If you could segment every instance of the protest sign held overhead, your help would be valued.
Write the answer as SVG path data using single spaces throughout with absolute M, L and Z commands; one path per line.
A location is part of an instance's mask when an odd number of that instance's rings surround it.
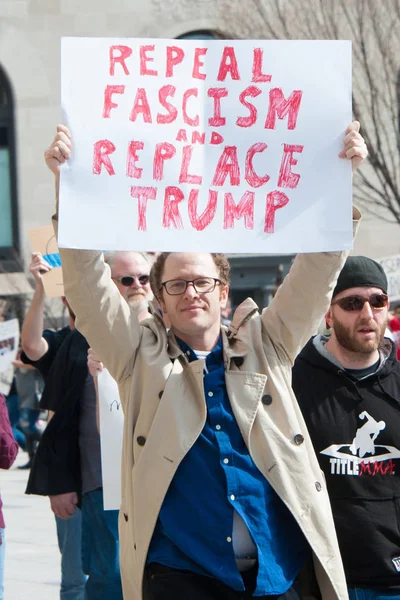
M 0 374 L 6 371 L 11 367 L 14 360 L 16 359 L 19 347 L 19 324 L 18 319 L 11 319 L 11 320 L 0 322 Z
M 121 461 L 124 418 L 117 384 L 105 368 L 98 376 L 99 409 L 100 425 L 101 455 L 104 510 L 119 510 L 121 502 Z
M 50 223 L 49 225 L 30 229 L 28 233 L 30 239 L 32 252 L 40 252 L 45 260 L 52 269 L 43 275 L 43 283 L 46 295 L 51 298 L 64 296 L 64 292 L 61 262 L 53 226 Z
M 226 41 L 66 38 L 62 39 L 62 105 L 73 139 L 73 155 L 61 172 L 59 242 L 62 247 L 121 250 L 283 253 L 336 250 L 352 246 L 351 205 L 351 163 L 339 158 L 345 129 L 351 120 L 351 43 L 343 41 Z

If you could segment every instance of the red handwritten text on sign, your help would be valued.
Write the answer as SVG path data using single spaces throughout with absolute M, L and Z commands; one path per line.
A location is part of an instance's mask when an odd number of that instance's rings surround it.
M 124 148 L 118 146 L 110 139 L 100 139 L 93 144 L 93 175 L 110 176 L 119 175 L 114 158 L 119 154 L 125 154 L 125 176 L 130 182 L 130 196 L 137 204 L 137 227 L 140 232 L 148 229 L 147 210 L 150 202 L 162 202 L 161 220 L 163 228 L 182 229 L 187 221 L 195 231 L 204 231 L 217 217 L 217 206 L 223 207 L 221 229 L 233 229 L 235 221 L 242 220 L 246 229 L 254 229 L 256 204 L 262 196 L 264 204 L 264 233 L 274 234 L 276 213 L 290 202 L 288 193 L 299 185 L 301 178 L 300 160 L 305 145 L 283 143 L 278 172 L 271 170 L 268 143 L 262 139 L 256 139 L 247 147 L 238 152 L 238 145 L 224 142 L 225 128 L 236 128 L 239 141 L 241 131 L 261 125 L 266 134 L 275 130 L 279 121 L 284 122 L 288 131 L 295 131 L 301 108 L 303 92 L 299 89 L 285 90 L 273 85 L 273 73 L 268 72 L 262 48 L 253 48 L 251 70 L 244 77 L 240 59 L 234 46 L 222 45 L 219 60 L 210 75 L 207 62 L 208 48 L 191 46 L 186 49 L 172 43 L 164 47 L 161 61 L 154 42 L 138 46 L 114 45 L 108 49 L 108 75 L 110 79 L 104 86 L 101 118 L 125 120 L 134 133 L 134 124 L 141 124 L 142 138 L 133 136 Z M 162 139 L 163 127 L 168 127 L 164 139 L 155 143 L 143 135 L 143 126 L 156 127 Z M 191 78 L 184 89 L 175 83 L 183 64 L 190 65 Z M 202 166 L 207 147 L 220 148 L 212 153 L 213 163 L 207 162 L 209 177 L 206 182 Z M 199 209 L 199 192 L 207 187 L 208 203 Z M 231 87 L 230 82 L 244 83 L 241 89 Z M 172 182 L 165 172 L 176 173 L 176 181 Z M 171 139 L 171 126 L 175 123 L 177 127 Z M 230 109 L 233 100 L 237 109 L 236 114 Z M 151 161 L 144 161 L 142 156 L 151 157 Z M 205 102 L 208 110 L 202 110 Z

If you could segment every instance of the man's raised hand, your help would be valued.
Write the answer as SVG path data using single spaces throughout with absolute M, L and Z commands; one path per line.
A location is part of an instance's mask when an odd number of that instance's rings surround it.
M 42 254 L 38 252 L 34 252 L 31 256 L 31 262 L 29 268 L 30 272 L 34 278 L 36 283 L 42 283 L 42 275 L 47 272 L 51 270 L 52 267 L 44 260 Z
M 57 133 L 52 143 L 45 152 L 45 160 L 48 167 L 55 175 L 58 175 L 61 165 L 65 163 L 69 158 L 71 154 L 72 143 L 71 140 L 71 134 L 68 128 L 64 125 L 61 124 L 57 126 Z
M 340 158 L 346 158 L 351 159 L 353 172 L 358 168 L 368 155 L 368 150 L 364 139 L 359 132 L 360 128 L 360 123 L 357 121 L 353 121 L 347 128 L 343 142 L 343 148 L 339 155 Z

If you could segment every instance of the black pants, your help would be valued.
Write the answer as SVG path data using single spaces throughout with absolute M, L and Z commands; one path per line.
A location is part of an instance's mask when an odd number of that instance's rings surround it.
M 191 572 L 172 569 L 152 562 L 145 570 L 144 581 L 144 591 L 143 600 L 245 600 L 250 599 L 255 588 L 257 573 L 257 567 L 241 574 L 246 588 L 246 592 L 237 592 L 216 579 Z M 301 600 L 295 583 L 285 594 L 269 596 L 257 597 L 257 600 Z

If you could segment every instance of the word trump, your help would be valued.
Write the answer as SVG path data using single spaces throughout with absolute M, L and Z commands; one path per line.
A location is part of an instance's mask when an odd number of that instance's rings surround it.
M 258 189 L 270 180 L 270 175 L 257 173 L 254 164 L 255 155 L 266 153 L 268 146 L 264 143 L 255 143 L 246 151 L 244 165 L 240 165 L 237 146 L 224 146 L 216 163 L 209 186 L 215 188 L 208 191 L 208 203 L 202 214 L 198 214 L 199 187 L 191 188 L 187 199 L 189 220 L 194 229 L 201 232 L 212 222 L 216 214 L 218 198 L 218 188 L 228 185 L 233 188 L 241 186 L 244 179 L 249 188 Z M 145 142 L 133 140 L 129 142 L 126 161 L 126 177 L 140 180 L 144 175 L 147 182 L 150 178 L 155 182 L 162 182 L 164 178 L 165 162 L 177 161 L 179 185 L 203 186 L 204 174 L 194 173 L 190 166 L 195 147 L 200 152 L 203 148 L 192 145 L 185 145 L 178 150 L 174 144 L 167 142 L 157 143 L 153 151 L 152 173 L 144 173 L 144 168 L 138 166 L 140 152 L 145 150 Z M 224 210 L 223 229 L 233 228 L 235 219 L 243 218 L 245 228 L 254 229 L 254 216 L 255 192 L 250 189 L 243 193 L 237 205 L 230 191 L 223 194 Z M 167 185 L 164 189 L 162 225 L 167 228 L 183 229 L 183 223 L 179 210 L 179 204 L 184 200 L 185 196 L 181 188 L 175 185 Z M 277 187 L 295 189 L 300 181 L 300 174 L 292 172 L 292 167 L 298 164 L 294 154 L 303 152 L 303 146 L 284 144 L 282 157 L 277 182 Z M 111 176 L 116 175 L 111 156 L 116 150 L 116 146 L 109 140 L 100 140 L 94 144 L 93 174 L 100 175 L 103 169 Z M 138 230 L 147 231 L 146 217 L 147 201 L 157 199 L 158 189 L 153 186 L 131 186 L 131 197 L 138 200 Z M 276 190 L 266 194 L 264 233 L 274 233 L 275 212 L 289 202 L 288 196 L 283 192 Z

